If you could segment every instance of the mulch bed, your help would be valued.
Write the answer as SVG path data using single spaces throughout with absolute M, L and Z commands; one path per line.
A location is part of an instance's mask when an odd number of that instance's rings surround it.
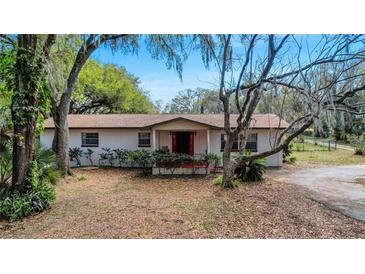
M 57 187 L 57 199 L 52 209 L 19 222 L 12 223 L 0 222 L 0 238 L 365 238 L 365 224 L 331 210 L 309 198 L 309 192 L 299 186 L 278 182 L 272 179 L 273 175 L 269 172 L 264 182 L 244 185 L 232 190 L 222 190 L 212 184 L 213 176 L 205 177 L 141 177 L 137 170 L 97 169 L 77 169 L 74 176 L 63 180 Z M 77 180 L 83 175 L 87 180 Z

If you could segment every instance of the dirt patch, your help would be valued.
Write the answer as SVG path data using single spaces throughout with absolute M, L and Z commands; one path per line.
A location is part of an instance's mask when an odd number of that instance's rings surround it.
M 354 183 L 359 184 L 365 186 L 365 176 L 363 176 L 355 178 Z
M 347 217 L 309 199 L 307 190 L 302 187 L 268 179 L 261 183 L 241 186 L 233 190 L 226 191 L 212 185 L 212 177 L 182 177 L 178 178 L 162 177 L 140 177 L 136 171 L 112 169 L 77 169 L 75 177 L 69 177 L 57 186 L 57 199 L 52 209 L 41 214 L 27 218 L 23 221 L 0 227 L 0 238 L 365 238 L 365 224 Z M 77 180 L 81 176 L 85 177 L 84 181 Z

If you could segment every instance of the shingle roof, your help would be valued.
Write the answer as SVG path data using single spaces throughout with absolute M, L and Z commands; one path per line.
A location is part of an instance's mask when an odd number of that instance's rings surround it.
M 223 114 L 89 114 L 83 115 L 71 114 L 68 117 L 68 122 L 69 128 L 143 128 L 171 121 L 172 120 L 183 119 L 188 120 L 216 128 L 224 128 L 224 118 Z M 253 128 L 285 128 L 289 125 L 287 122 L 281 119 L 276 115 L 272 114 L 256 114 L 253 115 L 250 127 Z M 50 118 L 45 121 L 45 128 L 54 128 L 53 118 Z M 239 115 L 231 114 L 231 126 L 236 126 L 236 120 Z

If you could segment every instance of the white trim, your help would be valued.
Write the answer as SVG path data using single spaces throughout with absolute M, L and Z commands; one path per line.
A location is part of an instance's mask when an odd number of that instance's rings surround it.
M 154 129 L 152 129 L 152 147 L 153 151 L 156 150 L 156 130 Z
M 208 128 L 206 133 L 207 141 L 207 154 L 211 153 L 210 152 L 210 131 Z

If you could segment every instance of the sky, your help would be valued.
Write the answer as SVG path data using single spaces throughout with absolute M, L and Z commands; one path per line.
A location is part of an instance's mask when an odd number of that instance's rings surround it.
M 142 88 L 150 93 L 150 98 L 154 101 L 161 100 L 163 104 L 168 103 L 179 91 L 190 88 L 194 89 L 198 87 L 205 88 L 215 88 L 217 85 L 218 74 L 214 66 L 209 70 L 204 66 L 199 52 L 192 52 L 184 64 L 183 69 L 182 80 L 180 80 L 179 76 L 173 69 L 168 70 L 163 60 L 154 60 L 146 49 L 142 42 L 138 55 L 125 55 L 118 52 L 114 54 L 108 49 L 104 48 L 99 48 L 91 57 L 104 64 L 110 63 L 125 67 L 127 71 L 140 79 Z
M 137 55 L 128 55 L 117 52 L 113 54 L 110 49 L 101 47 L 91 57 L 103 64 L 114 64 L 125 67 L 128 72 L 139 78 L 141 82 L 140 86 L 146 91 L 148 91 L 152 101 L 161 101 L 164 106 L 167 103 L 180 91 L 188 88 L 193 89 L 200 87 L 203 88 L 217 89 L 219 73 L 216 67 L 212 64 L 210 70 L 205 67 L 201 59 L 201 55 L 199 51 L 191 51 L 183 67 L 182 81 L 177 73 L 173 69 L 168 70 L 163 60 L 154 60 L 146 48 L 142 41 Z M 309 48 L 313 48 L 320 41 L 321 35 L 295 35 L 296 39 L 302 41 Z M 262 54 L 266 56 L 267 48 L 267 44 L 263 42 L 259 42 L 255 50 L 259 58 Z M 238 40 L 236 44 L 233 42 L 233 48 L 236 53 L 242 54 L 242 46 L 238 46 Z M 286 52 L 289 56 L 293 48 L 297 47 L 295 43 L 291 41 Z M 302 61 L 307 61 L 306 50 L 303 50 L 301 54 Z

